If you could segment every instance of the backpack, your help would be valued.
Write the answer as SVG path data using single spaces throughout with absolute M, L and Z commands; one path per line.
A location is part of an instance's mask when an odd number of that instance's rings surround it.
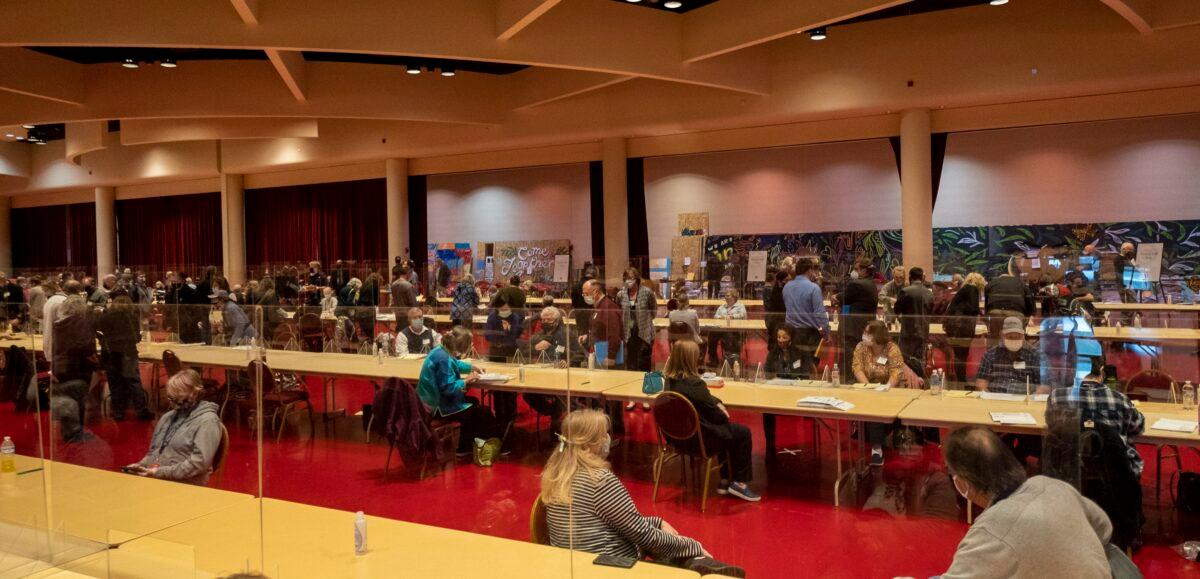
M 1171 476 L 1178 477 L 1171 489 L 1173 501 L 1178 509 L 1183 512 L 1190 513 L 1200 512 L 1200 474 L 1193 472 L 1176 472 Z

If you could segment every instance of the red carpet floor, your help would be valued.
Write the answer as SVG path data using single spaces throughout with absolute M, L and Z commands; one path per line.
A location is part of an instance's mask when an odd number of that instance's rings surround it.
M 908 457 L 889 451 L 887 468 L 853 478 L 842 494 L 842 508 L 833 507 L 834 454 L 829 434 L 823 434 L 819 452 L 814 452 L 812 422 L 780 418 L 779 444 L 799 451 L 781 455 L 768 467 L 764 457 L 760 417 L 749 413 L 734 413 L 735 420 L 751 426 L 755 434 L 755 487 L 764 497 L 758 505 L 713 495 L 707 513 L 700 514 L 698 492 L 684 492 L 677 469 L 668 469 L 657 503 L 652 501 L 653 422 L 641 408 L 627 414 L 628 436 L 612 453 L 612 463 L 643 512 L 662 516 L 684 534 L 698 538 L 716 557 L 746 567 L 750 577 L 928 577 L 944 570 L 967 527 L 961 502 L 942 470 L 938 447 L 930 445 Z M 265 444 L 264 492 L 265 496 L 521 540 L 528 539 L 528 512 L 538 488 L 538 474 L 551 445 L 545 431 L 541 452 L 536 449 L 533 420 L 522 404 L 523 418 L 513 436 L 515 452 L 491 468 L 479 468 L 465 462 L 417 481 L 395 470 L 386 480 L 383 475 L 387 444 L 364 444 L 361 421 L 351 416 L 325 423 L 318 416 L 316 435 L 311 437 L 305 416 L 292 421 L 278 444 L 271 437 Z M 1134 558 L 1147 577 L 1169 577 L 1200 573 L 1197 567 L 1176 555 L 1170 546 L 1200 536 L 1200 516 L 1178 514 L 1165 492 L 1161 509 L 1154 506 L 1153 447 L 1143 447 L 1148 469 L 1143 478 L 1147 516 L 1144 547 Z M 91 420 L 88 429 L 97 436 L 91 441 L 74 445 L 52 444 L 47 452 L 58 460 L 110 469 L 139 459 L 146 449 L 152 423 Z M 232 424 L 232 414 L 228 416 L 233 445 L 222 488 L 255 493 L 257 477 L 255 446 L 250 428 Z M 13 414 L 12 404 L 0 404 L 0 434 L 13 436 L 21 453 L 34 454 L 37 442 L 33 414 Z M 373 393 L 369 383 L 344 380 L 338 384 L 337 406 L 357 412 Z M 1191 452 L 1185 453 L 1185 469 L 1200 470 L 1200 460 Z M 309 383 L 318 409 L 323 407 L 319 382 Z

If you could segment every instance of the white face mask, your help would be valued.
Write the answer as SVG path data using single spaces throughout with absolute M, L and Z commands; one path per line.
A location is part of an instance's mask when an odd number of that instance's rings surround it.
M 607 458 L 611 450 L 612 439 L 609 435 L 601 445 L 599 449 L 599 456 L 602 458 Z
M 419 333 L 423 330 L 424 326 L 424 319 L 415 319 L 410 321 L 410 326 L 414 331 Z
M 850 273 L 850 278 L 855 280 L 860 278 L 860 273 L 856 270 L 852 270 Z
M 585 303 L 589 305 L 594 305 L 595 301 L 595 298 L 591 295 L 585 295 L 584 298 Z
M 624 285 L 627 289 L 631 289 L 635 284 L 635 281 L 631 279 L 627 279 L 626 281 L 625 279 Z
M 862 342 L 868 345 L 872 345 L 873 343 L 873 338 L 872 336 L 868 334 L 864 334 L 862 337 Z
M 952 483 L 959 494 L 966 500 L 970 502 L 967 491 L 965 491 L 959 487 L 958 479 L 956 476 L 952 476 Z
M 511 310 L 499 310 L 498 314 L 500 318 L 509 318 L 511 315 Z
M 1016 352 L 1020 350 L 1024 344 L 1024 340 L 1019 338 L 1013 339 L 1005 338 L 1004 343 L 1005 347 L 1011 352 Z

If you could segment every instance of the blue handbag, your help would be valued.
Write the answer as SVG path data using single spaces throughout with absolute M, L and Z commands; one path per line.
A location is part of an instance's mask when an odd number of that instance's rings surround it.
M 642 389 L 643 393 L 647 395 L 656 395 L 664 390 L 664 378 L 661 372 L 649 372 L 644 375 Z

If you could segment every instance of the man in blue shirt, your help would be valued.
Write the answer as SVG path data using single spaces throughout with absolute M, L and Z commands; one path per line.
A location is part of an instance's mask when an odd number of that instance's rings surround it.
M 811 377 L 815 369 L 815 352 L 822 337 L 828 337 L 830 327 L 821 289 L 815 282 L 817 274 L 816 264 L 811 259 L 802 259 L 795 266 L 796 277 L 783 288 L 783 299 L 786 313 L 785 322 L 792 332 L 799 351 L 803 375 Z
M 976 384 L 976 391 L 1016 394 L 1025 394 L 1027 386 L 1034 393 L 1049 393 L 1049 387 L 1041 385 L 1042 380 L 1041 371 L 1044 364 L 1042 354 L 1026 341 L 1025 326 L 1018 317 L 1009 317 L 1004 320 L 1002 332 L 1003 343 L 987 351 L 980 364 Z

